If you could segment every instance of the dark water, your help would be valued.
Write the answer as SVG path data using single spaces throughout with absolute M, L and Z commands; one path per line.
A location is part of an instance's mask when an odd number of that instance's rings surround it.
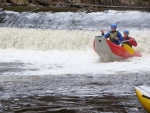
M 91 74 L 81 75 L 43 75 L 39 76 L 35 75 L 21 76 L 15 76 L 1 75 L 0 86 L 0 112 L 3 113 L 145 113 L 141 106 L 136 96 L 134 91 L 133 86 L 137 85 L 146 84 L 150 84 L 149 78 L 148 74 L 141 74 L 135 73 L 137 74 L 105 75 L 100 75 L 102 74 L 96 75 Z
M 7 112 L 24 113 L 28 113 L 32 112 L 33 113 L 134 113 L 134 112 L 138 113 L 142 113 L 142 110 L 139 105 L 135 97 L 135 96 L 126 97 L 122 97 L 104 96 L 103 98 L 99 97 L 71 97 L 63 95 L 41 96 L 33 95 L 35 96 L 23 97 L 13 99 L 3 100 L 2 99 L 1 104 L 2 112 Z M 129 103 L 130 101 L 130 105 Z

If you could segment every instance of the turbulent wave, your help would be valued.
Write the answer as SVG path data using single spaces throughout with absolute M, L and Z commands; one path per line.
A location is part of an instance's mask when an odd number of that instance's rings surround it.
M 62 51 L 71 50 L 79 50 L 84 51 L 89 49 L 93 49 L 93 41 L 95 36 L 100 35 L 101 35 L 99 31 L 89 31 L 69 30 L 55 30 L 35 29 L 28 29 L 8 28 L 0 28 L 0 36 L 1 34 L 0 43 L 0 48 L 3 49 L 7 49 L 11 48 L 16 49 L 21 49 L 28 50 L 26 49 L 33 50 L 40 50 L 44 51 L 59 50 L 64 50 Z M 149 47 L 150 39 L 150 34 L 149 30 L 131 30 L 130 32 L 130 36 L 131 36 L 137 40 L 138 44 L 138 45 L 135 49 L 138 51 L 142 53 L 150 54 L 150 45 Z
M 68 30 L 51 30 L 33 29 L 27 29 L 9 28 L 0 28 L 1 33 L 0 44 L 0 48 L 3 49 L 11 48 L 20 49 L 40 50 L 44 50 L 42 51 L 49 50 L 84 50 L 92 47 L 92 42 L 94 38 L 95 35 L 99 35 L 99 33 L 97 32 L 84 31 Z
M 138 45 L 135 49 L 140 52 L 146 54 L 150 54 L 150 44 L 149 46 L 150 40 L 150 34 L 149 30 L 131 30 L 130 33 L 131 31 L 130 35 L 137 40 L 138 44 Z

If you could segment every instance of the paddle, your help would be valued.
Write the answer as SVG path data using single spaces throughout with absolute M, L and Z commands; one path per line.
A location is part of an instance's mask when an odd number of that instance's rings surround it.
M 119 42 L 120 43 L 121 43 L 126 50 L 127 51 L 132 55 L 135 53 L 135 50 L 128 45 L 123 43 L 122 42 L 118 40 Z
M 122 44 L 126 51 L 130 53 L 132 56 L 135 52 L 135 50 L 128 45 L 123 43 L 124 42 L 122 42 L 118 40 L 120 44 L 121 43 Z M 110 32 L 108 33 L 114 37 L 113 34 L 111 34 Z

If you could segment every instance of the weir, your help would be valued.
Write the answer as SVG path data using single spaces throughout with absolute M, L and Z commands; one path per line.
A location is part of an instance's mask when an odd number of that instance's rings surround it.
M 82 12 L 60 12 L 56 13 L 48 12 L 41 12 L 37 13 L 27 12 L 21 12 L 5 11 L 1 10 L 1 16 L 3 11 L 3 18 L 1 18 L 1 22 L 0 26 L 3 27 L 7 27 L 26 28 L 31 28 L 50 29 L 67 29 L 71 30 L 75 29 L 82 30 L 98 30 L 105 27 L 105 28 L 109 28 L 110 24 L 113 23 L 117 23 L 119 28 L 121 29 L 126 28 L 136 28 L 141 29 L 146 28 L 150 28 L 150 24 L 149 17 L 150 19 L 150 14 L 146 12 L 134 11 L 118 11 L 108 10 L 101 12 L 94 12 L 90 13 Z

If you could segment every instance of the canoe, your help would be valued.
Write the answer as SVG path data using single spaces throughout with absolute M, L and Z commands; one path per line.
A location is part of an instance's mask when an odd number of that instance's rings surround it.
M 150 87 L 146 86 L 147 85 L 144 85 L 140 86 L 135 86 L 134 88 L 137 96 L 144 109 L 149 113 L 150 113 Z
M 119 45 L 117 45 L 111 42 L 103 36 L 96 36 L 94 41 L 93 46 L 95 51 L 100 57 L 102 61 L 114 61 L 119 60 L 124 58 L 135 57 L 133 56 L 137 57 L 141 57 L 142 55 L 140 53 L 136 52 L 132 55 L 127 51 L 126 50 L 125 48 Z

